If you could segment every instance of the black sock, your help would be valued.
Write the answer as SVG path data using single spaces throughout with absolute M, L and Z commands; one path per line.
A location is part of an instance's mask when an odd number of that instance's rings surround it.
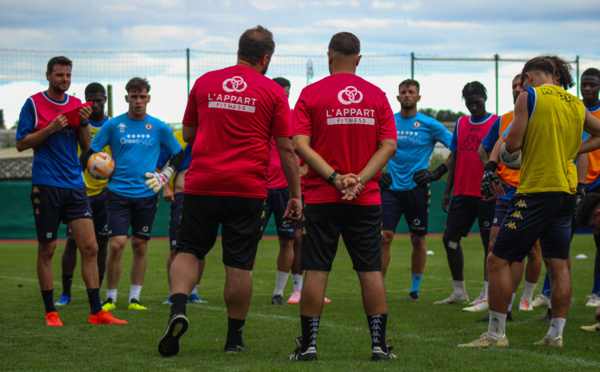
M 100 289 L 103 281 L 104 276 L 102 275 L 100 275 L 99 278 L 99 287 Z
M 53 289 L 52 289 L 44 291 L 44 290 L 41 291 L 46 310 L 46 313 L 56 311 L 53 300 Z
M 245 323 L 245 319 L 241 320 L 230 318 L 228 318 L 227 345 L 244 345 L 242 338 L 242 334 L 244 327 Z
M 371 334 L 372 348 L 377 346 L 381 348 L 385 352 L 387 352 L 386 339 L 387 314 L 379 314 L 381 315 L 367 316 L 370 333 Z
M 188 295 L 181 293 L 175 293 L 177 294 L 173 294 L 170 298 L 171 306 L 171 317 L 176 314 L 186 314 L 186 307 L 188 299 Z
M 320 321 L 320 317 L 308 317 L 301 315 L 302 341 L 301 348 L 300 352 L 305 352 L 310 347 L 316 347 L 316 342 Z
M 87 289 L 87 292 L 90 305 L 91 312 L 92 314 L 96 314 L 102 310 L 100 296 L 99 292 L 99 288 L 95 288 L 97 289 Z
M 71 289 L 73 277 L 73 275 L 62 275 L 63 292 L 61 293 L 64 295 L 71 296 Z

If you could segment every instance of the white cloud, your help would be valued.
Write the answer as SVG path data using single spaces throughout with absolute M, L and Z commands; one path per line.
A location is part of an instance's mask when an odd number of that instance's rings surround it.
M 466 22 L 455 22 L 433 21 L 421 21 L 403 20 L 408 26 L 415 27 L 424 27 L 432 29 L 445 29 L 443 28 L 461 29 L 480 28 L 484 25 Z
M 401 5 L 400 9 L 405 10 L 412 10 L 417 9 L 421 6 L 421 2 L 419 1 L 415 1 L 415 2 L 403 4 Z
M 155 42 L 159 40 L 190 39 L 197 39 L 206 38 L 205 33 L 203 30 L 192 27 L 173 26 L 167 25 L 160 26 L 142 25 L 138 25 L 123 29 L 123 34 L 136 40 L 142 42 Z
M 361 19 L 330 19 L 322 21 L 316 22 L 316 26 L 325 26 L 332 27 L 338 29 L 342 29 L 355 30 L 360 29 L 387 28 L 398 23 L 398 20 L 389 19 L 367 18 Z
M 294 2 L 290 0 L 250 0 L 250 4 L 254 7 L 260 10 L 267 11 L 279 10 L 289 8 Z
M 372 6 L 373 8 L 380 9 L 390 9 L 395 7 L 395 5 L 393 2 L 389 1 L 373 1 Z

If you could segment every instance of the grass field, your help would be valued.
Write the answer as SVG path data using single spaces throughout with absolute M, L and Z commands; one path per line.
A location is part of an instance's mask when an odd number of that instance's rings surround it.
M 421 290 L 421 303 L 406 303 L 410 281 L 410 243 L 408 238 L 395 238 L 387 282 L 389 319 L 387 337 L 399 359 L 390 361 L 370 362 L 370 340 L 361 301 L 358 281 L 342 243 L 329 280 L 327 295 L 333 302 L 325 306 L 318 341 L 318 361 L 310 364 L 287 361 L 284 357 L 295 349 L 294 338 L 300 335 L 299 305 L 273 306 L 270 302 L 275 280 L 277 240 L 265 240 L 261 242 L 253 276 L 254 286 L 253 298 L 244 333 L 245 343 L 253 350 L 249 353 L 227 354 L 223 352 L 227 321 L 222 295 L 224 275 L 219 244 L 208 256 L 206 270 L 198 294 L 209 303 L 188 306 L 189 329 L 181 340 L 181 348 L 177 357 L 163 358 L 157 352 L 157 344 L 165 329 L 170 309 L 161 303 L 167 298 L 166 265 L 168 241 L 151 241 L 148 255 L 148 267 L 141 301 L 151 308 L 146 313 L 126 310 L 129 287 L 130 248 L 126 251 L 117 307 L 113 314 L 130 322 L 124 326 L 94 326 L 87 324 L 89 307 L 80 274 L 76 273 L 73 288 L 73 304 L 58 310 L 65 327 L 56 328 L 44 326 L 44 309 L 36 274 L 36 243 L 0 244 L 0 330 L 0 370 L 56 370 L 145 371 L 164 370 L 292 371 L 309 369 L 318 371 L 381 370 L 437 370 L 464 371 L 485 369 L 503 371 L 574 370 L 598 370 L 600 366 L 600 335 L 580 331 L 579 326 L 594 324 L 593 309 L 584 307 L 592 284 L 594 248 L 592 236 L 575 236 L 571 255 L 583 253 L 589 257 L 585 260 L 572 260 L 573 300 L 564 336 L 565 349 L 533 347 L 532 343 L 539 340 L 548 329 L 548 323 L 541 322 L 545 309 L 525 313 L 517 311 L 518 303 L 513 307 L 515 320 L 506 325 L 510 348 L 487 350 L 457 349 L 456 344 L 471 341 L 487 330 L 487 325 L 474 321 L 485 313 L 463 313 L 462 305 L 432 306 L 433 302 L 444 298 L 452 292 L 452 285 L 441 238 L 428 237 L 428 247 L 435 255 L 429 256 Z M 467 289 L 471 298 L 477 297 L 482 285 L 482 250 L 479 236 L 473 235 L 463 240 Z M 55 301 L 60 295 L 60 255 L 63 251 L 60 246 L 54 259 Z M 286 300 L 292 289 L 291 277 L 284 295 Z M 517 301 L 522 293 L 522 285 L 517 294 Z M 542 276 L 536 294 L 541 290 Z

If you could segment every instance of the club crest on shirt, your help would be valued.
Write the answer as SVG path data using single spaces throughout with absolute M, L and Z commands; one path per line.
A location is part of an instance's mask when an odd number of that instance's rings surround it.
M 223 89 L 227 92 L 242 92 L 247 88 L 247 84 L 243 79 L 242 77 L 236 76 L 235 77 L 228 79 L 225 80 L 222 85 Z
M 415 121 L 413 124 L 413 127 L 416 128 L 420 128 L 421 124 L 419 121 Z
M 149 131 L 152 130 L 153 126 L 151 123 L 146 123 L 145 125 L 145 129 Z
M 363 94 L 356 88 L 352 86 L 349 86 L 342 90 L 338 93 L 338 99 L 341 103 L 345 105 L 349 105 L 352 103 L 359 103 L 361 102 L 363 98 Z

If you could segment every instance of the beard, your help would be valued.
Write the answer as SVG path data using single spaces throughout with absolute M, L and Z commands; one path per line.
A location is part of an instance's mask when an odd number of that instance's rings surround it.
M 401 102 L 401 108 L 405 110 L 410 110 L 415 108 L 416 106 L 417 105 L 413 103 L 409 104 L 406 104 Z

